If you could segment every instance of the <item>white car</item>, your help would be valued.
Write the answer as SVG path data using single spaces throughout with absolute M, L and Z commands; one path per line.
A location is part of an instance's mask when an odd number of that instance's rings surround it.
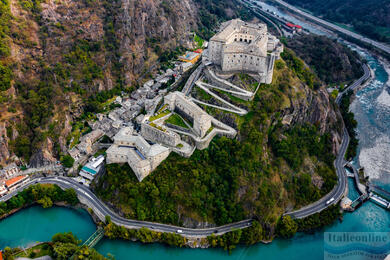
M 334 201 L 335 199 L 333 197 L 327 201 L 326 204 L 327 205 L 328 205 Z
M 178 232 L 176 233 L 182 233 L 184 232 L 180 229 L 176 231 Z

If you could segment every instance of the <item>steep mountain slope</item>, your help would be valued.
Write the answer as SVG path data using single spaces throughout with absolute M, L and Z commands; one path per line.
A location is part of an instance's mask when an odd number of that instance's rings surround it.
M 80 1 L 66 0 L 58 1 L 50 0 L 43 2 L 36 0 L 5 0 L 0 2 L 1 13 L 0 22 L 0 71 L 2 75 L 0 85 L 0 166 L 21 159 L 35 166 L 53 162 L 66 150 L 67 137 L 72 128 L 72 123 L 79 117 L 87 116 L 87 112 L 95 112 L 99 110 L 102 102 L 121 91 L 132 91 L 136 86 L 138 77 L 147 73 L 152 65 L 158 63 L 158 58 L 161 54 L 168 53 L 177 46 L 192 47 L 193 32 L 198 32 L 202 35 L 209 35 L 219 20 L 234 17 L 243 10 L 234 7 L 233 1 L 210 1 L 206 4 L 199 0 L 144 0 L 140 1 L 128 0 L 107 1 L 103 0 L 88 0 Z

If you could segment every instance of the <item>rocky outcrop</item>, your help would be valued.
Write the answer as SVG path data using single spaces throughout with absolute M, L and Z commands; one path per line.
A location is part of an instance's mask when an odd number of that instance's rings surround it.
M 342 135 L 343 123 L 341 115 L 335 104 L 331 101 L 328 93 L 324 87 L 321 87 L 317 90 L 313 90 L 305 85 L 301 85 L 298 87 L 302 93 L 296 97 L 290 99 L 290 106 L 283 111 L 284 118 L 289 118 L 291 120 L 290 125 L 309 123 L 317 126 L 321 134 L 330 133 L 333 145 L 332 148 L 332 152 L 335 156 L 339 149 L 341 143 Z
M 122 0 L 119 9 L 117 24 L 117 34 L 120 44 L 121 61 L 124 65 L 124 71 L 126 83 L 130 85 L 136 76 L 141 74 L 143 70 L 150 66 L 153 59 L 150 54 L 151 50 L 148 41 L 151 40 L 159 42 L 162 48 L 173 46 L 183 45 L 187 47 L 191 47 L 190 32 L 196 29 L 197 9 L 192 0 L 186 0 L 182 1 L 178 0 L 165 1 L 145 0 L 140 1 Z
M 35 152 L 31 158 L 29 163 L 31 168 L 36 168 L 40 167 L 54 164 L 57 161 L 53 154 L 55 154 L 53 150 L 53 143 L 50 138 L 47 138 L 40 148 L 39 148 L 37 152 Z
M 8 147 L 8 143 L 9 139 L 7 135 L 6 126 L 7 125 L 3 122 L 0 122 L 0 166 L 1 164 L 5 165 L 10 156 L 10 153 Z

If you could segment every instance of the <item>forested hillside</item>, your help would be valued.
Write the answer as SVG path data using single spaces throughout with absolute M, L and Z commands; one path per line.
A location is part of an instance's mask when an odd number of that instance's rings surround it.
M 260 237 L 266 239 L 272 237 L 277 220 L 287 209 L 298 208 L 316 200 L 331 190 L 336 182 L 336 176 L 333 166 L 333 160 L 340 141 L 340 116 L 333 108 L 328 95 L 315 75 L 290 50 L 286 50 L 282 59 L 276 63 L 273 83 L 269 85 L 262 84 L 253 101 L 246 104 L 251 112 L 243 117 L 210 108 L 205 109 L 211 114 L 231 125 L 235 125 L 239 132 L 237 139 L 232 140 L 225 137 L 216 138 L 205 151 L 197 151 L 188 159 L 173 153 L 149 176 L 139 183 L 129 165 L 107 164 L 107 171 L 100 179 L 94 191 L 105 201 L 126 217 L 195 227 L 224 224 L 252 217 L 259 220 L 264 231 Z M 291 117 L 291 124 L 285 122 L 285 117 Z
M 362 66 L 360 61 L 361 59 L 358 54 L 347 47 L 341 44 L 336 41 L 324 36 L 308 35 L 303 35 L 287 39 L 285 42 L 289 48 L 290 48 L 314 70 L 321 80 L 328 84 L 332 84 L 343 83 L 354 80 L 362 76 L 363 74 Z
M 304 8 L 325 19 L 350 26 L 354 30 L 376 40 L 386 42 L 390 42 L 390 1 L 386 0 L 346 0 L 342 1 L 334 0 L 286 0 L 287 2 Z

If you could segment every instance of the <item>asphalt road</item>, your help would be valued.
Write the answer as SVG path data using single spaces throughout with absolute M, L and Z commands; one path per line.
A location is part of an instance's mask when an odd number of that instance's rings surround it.
M 347 186 L 347 176 L 345 171 L 344 166 L 346 162 L 344 158 L 350 139 L 347 131 L 344 127 L 342 141 L 339 152 L 334 163 L 335 168 L 338 179 L 337 185 L 333 188 L 331 192 L 319 200 L 313 203 L 298 210 L 286 213 L 294 218 L 303 218 L 319 212 L 336 203 L 342 198 L 344 193 Z M 339 104 L 342 96 L 350 90 L 354 90 L 362 84 L 366 80 L 370 77 L 370 71 L 369 67 L 365 64 L 363 64 L 364 75 L 349 86 L 342 92 L 338 96 L 336 99 L 336 103 Z M 327 203 L 331 198 L 335 198 L 331 203 Z
M 365 81 L 370 78 L 370 71 L 369 67 L 365 64 L 363 64 L 364 75 L 356 81 L 350 85 L 340 93 L 339 94 L 336 99 L 336 103 L 339 104 L 340 101 L 342 96 L 350 90 L 354 90 L 358 87 Z
M 214 234 L 218 235 L 237 229 L 241 229 L 249 227 L 253 223 L 251 219 L 241 221 L 222 226 L 211 228 L 201 228 L 197 229 L 187 228 L 164 224 L 145 221 L 134 220 L 123 218 L 112 211 L 101 201 L 96 196 L 91 190 L 85 186 L 78 183 L 71 178 L 63 177 L 41 177 L 33 180 L 27 183 L 12 193 L 0 198 L 0 201 L 6 201 L 19 192 L 28 187 L 37 183 L 46 184 L 44 183 L 56 184 L 62 188 L 67 189 L 71 188 L 75 190 L 77 194 L 90 202 L 93 206 L 93 211 L 98 215 L 109 216 L 112 222 L 118 225 L 128 228 L 138 228 L 145 227 L 152 230 L 160 232 L 168 232 L 177 233 L 189 237 L 205 237 Z M 177 231 L 181 229 L 181 233 Z
M 314 16 L 299 9 L 281 0 L 272 0 L 283 6 L 293 11 L 303 17 L 310 20 L 315 22 L 321 25 L 343 34 L 347 35 L 353 38 L 376 47 L 376 48 L 380 49 L 385 52 L 390 54 L 390 46 L 373 40 L 358 34 L 350 31 L 334 24 Z

